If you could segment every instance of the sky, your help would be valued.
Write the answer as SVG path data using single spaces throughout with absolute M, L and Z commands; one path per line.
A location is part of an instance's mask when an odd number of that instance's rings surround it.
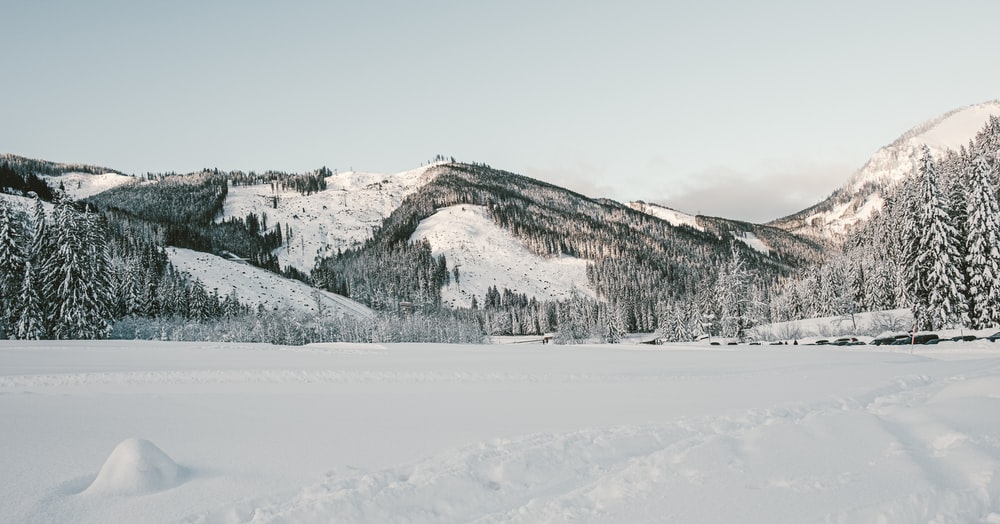
M 750 2 L 448 1 L 409 2 L 271 1 L 239 0 L 150 2 L 8 1 L 1 8 L 0 55 L 5 73 L 0 85 L 0 151 L 53 161 L 96 164 L 135 174 L 199 169 L 308 171 L 320 167 L 391 173 L 418 167 L 438 154 L 497 167 L 558 184 L 591 196 L 662 203 L 683 211 L 761 222 L 784 216 L 818 202 L 847 180 L 875 151 L 919 123 L 959 107 L 1000 98 L 1000 67 L 996 67 L 1000 2 L 988 0 L 811 2 L 772 0 Z

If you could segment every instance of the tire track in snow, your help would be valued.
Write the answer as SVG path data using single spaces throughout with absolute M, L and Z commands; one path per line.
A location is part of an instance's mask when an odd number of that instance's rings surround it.
M 248 502 L 193 518 L 192 522 L 219 522 L 238 514 L 238 521 L 262 522 L 454 522 L 612 521 L 625 519 L 620 512 L 634 515 L 647 501 L 668 497 L 670 487 L 720 481 L 712 475 L 720 475 L 733 486 L 748 481 L 753 456 L 752 439 L 760 435 L 790 433 L 799 438 L 804 429 L 826 430 L 843 416 L 880 420 L 899 409 L 918 409 L 939 390 L 967 378 L 963 374 L 934 379 L 919 375 L 899 379 L 856 396 L 751 410 L 736 416 L 714 416 L 680 420 L 668 424 L 595 428 L 563 434 L 541 434 L 489 441 L 386 470 L 360 474 L 330 475 L 326 480 L 304 489 L 290 501 L 265 504 Z M 997 511 L 996 475 L 981 478 L 971 491 L 934 485 L 939 479 L 931 475 L 929 492 L 915 494 L 908 500 L 890 500 L 874 507 L 855 508 L 835 515 L 811 515 L 810 520 L 823 519 L 833 522 L 852 522 L 885 515 L 894 521 L 932 521 L 938 514 L 947 516 L 942 521 L 986 520 Z M 763 486 L 742 485 L 742 489 L 768 489 L 772 491 L 825 494 L 849 487 L 857 478 L 850 472 L 792 479 L 775 477 L 772 471 Z M 987 472 L 997 464 L 986 454 L 978 457 Z M 946 449 L 958 444 L 941 440 L 937 448 Z M 983 369 L 977 375 L 997 375 L 996 369 Z M 968 471 L 956 470 L 959 479 L 968 479 Z M 657 514 L 643 517 L 661 520 L 669 515 Z

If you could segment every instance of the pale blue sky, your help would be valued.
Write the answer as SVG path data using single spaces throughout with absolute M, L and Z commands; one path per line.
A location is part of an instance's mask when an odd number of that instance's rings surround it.
M 0 55 L 2 59 L 0 151 L 57 161 L 94 163 L 130 172 L 190 171 L 202 168 L 303 171 L 321 166 L 392 173 L 415 167 L 438 153 L 492 165 L 570 187 L 591 196 L 659 201 L 686 211 L 763 221 L 794 212 L 825 197 L 878 149 L 914 125 L 953 108 L 999 98 L 1000 1 L 881 1 L 629 2 L 459 1 L 449 2 L 81 1 L 53 2 L 41 0 L 0 6 Z

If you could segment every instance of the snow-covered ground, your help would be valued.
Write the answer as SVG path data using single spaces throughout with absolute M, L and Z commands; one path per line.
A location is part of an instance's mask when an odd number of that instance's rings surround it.
M 683 226 L 687 226 L 697 230 L 705 230 L 698 223 L 696 216 L 690 215 L 664 206 L 637 201 L 633 201 L 626 204 L 631 208 L 666 221 L 671 224 L 678 227 Z
M 59 176 L 45 177 L 44 179 L 49 186 L 55 189 L 62 185 L 72 199 L 82 199 L 125 184 L 139 183 L 137 178 L 116 173 L 107 173 L 98 175 L 87 173 L 67 173 Z
M 366 317 L 374 314 L 368 307 L 345 297 L 315 288 L 296 280 L 289 279 L 246 263 L 228 260 L 212 254 L 168 246 L 166 250 L 169 259 L 175 268 L 201 281 L 210 294 L 214 289 L 223 297 L 236 290 L 240 302 L 253 308 L 263 305 L 268 311 L 291 311 L 308 314 L 324 313 L 329 316 L 348 315 Z
M 0 522 L 790 522 L 1000 522 L 1000 368 L 1000 345 L 983 341 L 918 348 L 915 355 L 876 348 L 653 346 L 558 346 L 322 345 L 302 347 L 120 341 L 3 343 L 0 352 Z
M 398 207 L 406 196 L 417 190 L 436 176 L 436 163 L 416 169 L 392 175 L 354 172 L 341 173 L 327 178 L 327 189 L 310 195 L 303 195 L 294 190 L 273 191 L 270 183 L 250 186 L 230 186 L 221 219 L 232 217 L 246 217 L 249 213 L 266 214 L 269 228 L 279 223 L 291 227 L 292 237 L 285 239 L 286 245 L 276 251 L 281 266 L 290 265 L 307 273 L 314 267 L 317 255 L 335 254 L 337 250 L 357 246 L 372 236 L 373 229 L 381 225 L 383 220 Z M 278 197 L 277 209 L 273 204 L 274 196 Z
M 808 338 L 854 336 L 872 336 L 886 331 L 903 332 L 912 330 L 913 318 L 911 309 L 902 309 L 859 313 L 852 315 L 813 318 L 801 320 L 764 324 L 753 328 L 750 333 L 754 339 L 769 341 L 781 340 L 788 341 Z
M 733 237 L 748 246 L 748 247 L 766 255 L 771 251 L 768 245 L 761 239 L 751 232 L 743 232 L 741 233 L 733 232 Z
M 435 256 L 445 255 L 450 268 L 459 267 L 459 282 L 453 281 L 442 290 L 442 301 L 453 307 L 470 307 L 473 295 L 481 304 L 489 287 L 494 286 L 501 292 L 504 288 L 542 300 L 560 300 L 569 298 L 574 289 L 584 296 L 595 297 L 594 292 L 588 288 L 585 260 L 567 256 L 548 258 L 537 256 L 509 232 L 498 226 L 481 206 L 459 205 L 441 209 L 420 223 L 410 240 L 428 240 Z

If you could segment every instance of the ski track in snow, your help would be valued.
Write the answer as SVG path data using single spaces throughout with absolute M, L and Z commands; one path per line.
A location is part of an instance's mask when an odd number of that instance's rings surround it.
M 1000 504 L 1000 479 L 995 478 L 1000 464 L 1000 440 L 986 436 L 972 439 L 926 411 L 933 398 L 975 377 L 960 374 L 936 379 L 925 376 L 907 377 L 852 397 L 754 410 L 736 416 L 694 418 L 663 425 L 594 428 L 562 434 L 540 434 L 484 442 L 396 468 L 354 476 L 333 474 L 322 482 L 306 488 L 289 501 L 261 507 L 238 505 L 220 513 L 247 522 L 390 522 L 624 522 L 669 520 L 727 522 L 726 513 L 714 511 L 712 505 L 725 503 L 703 496 L 706 507 L 678 509 L 679 494 L 688 491 L 720 493 L 734 489 L 766 490 L 782 499 L 788 494 L 804 500 L 794 505 L 807 510 L 810 498 L 828 499 L 865 478 L 883 462 L 893 462 L 913 471 L 919 481 L 899 479 L 903 488 L 886 500 L 844 499 L 844 509 L 823 515 L 803 515 L 806 521 L 818 518 L 828 522 L 969 522 L 996 519 Z M 839 456 L 836 439 L 852 437 L 836 430 L 846 419 L 863 428 L 876 445 L 860 456 Z M 838 471 L 802 472 L 783 455 L 828 452 L 843 463 Z M 995 364 L 979 373 L 996 389 L 998 368 Z M 759 444 L 774 439 L 789 443 L 790 448 L 762 449 Z M 765 503 L 761 514 L 745 513 L 746 521 L 770 521 Z M 775 462 L 782 466 L 761 477 L 754 466 Z M 190 522 L 214 522 L 217 513 L 196 517 Z

